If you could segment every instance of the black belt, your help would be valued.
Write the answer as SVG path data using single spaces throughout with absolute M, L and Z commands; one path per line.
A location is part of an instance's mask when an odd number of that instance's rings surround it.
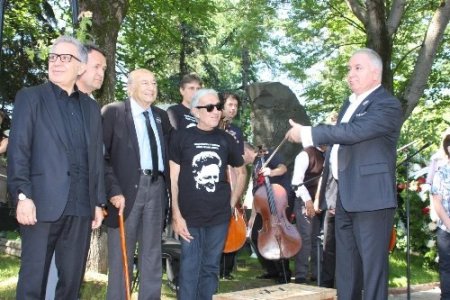
M 148 169 L 139 169 L 139 172 L 144 175 L 155 177 L 160 176 L 164 176 L 164 173 L 160 171 L 156 172 L 156 173 L 152 171 L 154 170 Z

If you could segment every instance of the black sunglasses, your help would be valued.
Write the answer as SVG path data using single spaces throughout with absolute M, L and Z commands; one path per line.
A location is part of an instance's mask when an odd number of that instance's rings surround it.
M 219 104 L 210 104 L 203 106 L 196 106 L 196 108 L 201 109 L 199 108 L 204 108 L 208 111 L 206 112 L 212 112 L 214 109 L 215 107 L 218 111 L 222 111 L 223 107 L 222 103 L 217 103 Z

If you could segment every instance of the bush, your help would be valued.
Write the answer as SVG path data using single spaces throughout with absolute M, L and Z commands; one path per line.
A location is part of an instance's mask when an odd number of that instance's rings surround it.
M 435 232 L 437 227 L 436 223 L 431 220 L 430 215 L 430 200 L 428 187 L 424 184 L 425 180 L 422 176 L 414 180 L 397 184 L 398 192 L 398 208 L 395 223 L 397 230 L 397 242 L 396 247 L 400 250 L 406 251 L 407 245 L 407 230 L 406 226 L 407 222 L 406 207 L 407 198 L 409 199 L 410 207 L 410 247 L 411 251 L 418 254 L 424 258 L 424 267 L 435 268 L 437 263 L 436 240 Z

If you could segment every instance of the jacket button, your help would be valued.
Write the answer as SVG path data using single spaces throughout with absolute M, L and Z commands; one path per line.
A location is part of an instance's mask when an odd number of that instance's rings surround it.
M 67 176 L 70 176 L 70 171 L 68 171 L 67 174 Z
M 138 185 L 135 185 L 136 190 L 138 187 Z

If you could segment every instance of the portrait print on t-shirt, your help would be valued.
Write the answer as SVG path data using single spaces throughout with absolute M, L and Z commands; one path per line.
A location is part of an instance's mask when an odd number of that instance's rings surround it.
M 196 189 L 200 190 L 204 189 L 208 192 L 215 192 L 216 188 L 216 185 L 219 181 L 220 169 L 222 165 L 222 162 L 219 156 L 216 152 L 208 151 L 203 151 L 193 157 L 192 166 L 192 170 L 196 184 Z M 220 145 L 214 145 L 217 147 Z
M 228 165 L 235 167 L 243 165 L 243 158 L 232 136 L 220 129 L 216 128 L 210 131 L 204 131 L 196 127 L 181 129 L 174 132 L 170 140 L 169 155 L 172 162 L 179 165 L 178 186 L 178 199 L 180 210 L 188 225 L 192 227 L 210 226 L 230 221 L 230 205 L 231 189 L 226 177 L 226 169 Z

